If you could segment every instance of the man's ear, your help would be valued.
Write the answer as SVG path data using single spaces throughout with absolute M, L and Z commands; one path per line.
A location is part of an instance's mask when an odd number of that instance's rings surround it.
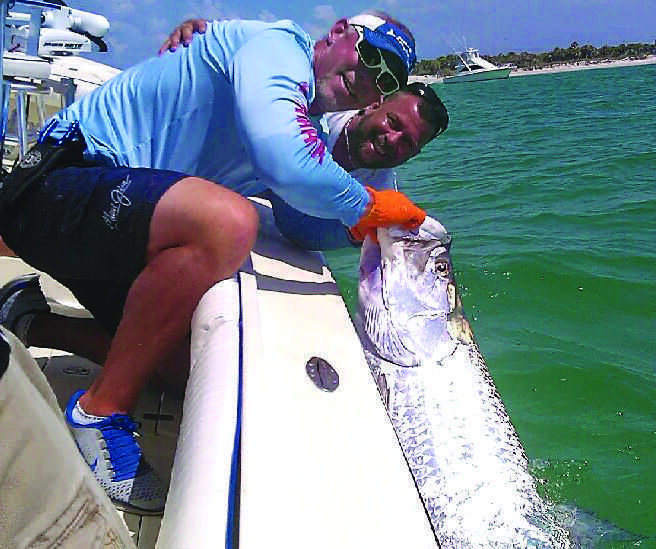
M 327 38 L 327 42 L 329 46 L 337 37 L 346 32 L 348 28 L 349 24 L 347 18 L 342 18 L 335 22 L 332 26 L 329 32 Z

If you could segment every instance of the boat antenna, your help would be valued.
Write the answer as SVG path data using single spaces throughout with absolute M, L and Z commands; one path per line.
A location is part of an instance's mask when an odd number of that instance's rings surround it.
M 0 167 L 4 154 L 4 141 L 6 129 L 6 123 L 8 104 L 9 90 L 4 81 L 4 56 L 5 34 L 5 29 L 8 5 L 6 0 L 0 0 L 0 82 Z
M 443 36 L 442 38 L 443 40 L 450 49 L 452 51 L 455 53 L 456 51 L 451 39 L 449 37 Z
M 451 37 L 443 37 L 443 39 L 449 47 L 455 56 L 456 55 L 464 64 L 464 59 L 462 58 L 461 53 L 458 49 L 456 49 L 454 42 L 454 35 L 451 35 Z

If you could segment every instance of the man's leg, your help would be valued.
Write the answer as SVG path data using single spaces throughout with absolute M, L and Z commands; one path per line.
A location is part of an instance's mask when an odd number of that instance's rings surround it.
M 143 513 L 159 513 L 163 508 L 167 489 L 146 461 L 137 440 L 138 425 L 126 412 L 131 410 L 144 383 L 188 334 L 192 314 L 200 298 L 213 284 L 235 272 L 249 252 L 257 233 L 257 215 L 249 201 L 211 182 L 166 171 L 124 168 L 70 168 L 55 171 L 24 195 L 10 217 L 0 217 L 0 231 L 7 244 L 30 264 L 64 283 L 71 280 L 78 286 L 74 293 L 113 338 L 103 370 L 87 394 L 79 390 L 70 398 L 64 414 L 81 452 L 98 480 L 116 504 Z M 91 299 L 98 283 L 103 300 L 119 305 L 107 308 Z M 115 284 L 124 286 L 120 299 L 114 299 Z
M 44 347 L 62 350 L 90 360 L 98 364 L 104 364 L 111 341 L 111 337 L 105 332 L 100 324 L 94 318 L 81 318 L 65 316 L 52 313 L 36 314 L 27 333 L 26 342 L 28 346 Z
M 246 258 L 256 238 L 258 218 L 255 210 L 248 200 L 224 188 L 205 180 L 189 177 L 178 182 L 166 191 L 156 205 L 151 222 L 145 267 L 133 283 L 128 294 L 122 319 L 110 346 L 103 370 L 92 386 L 80 399 L 80 405 L 89 415 L 106 416 L 116 413 L 128 414 L 135 404 L 140 390 L 158 366 L 178 345 L 189 332 L 192 315 L 201 297 L 213 284 L 234 274 Z
M 1 237 L 0 239 L 0 256 L 9 257 L 17 257 L 17 255 L 6 245 L 2 239 Z
M 129 288 L 128 284 L 91 281 L 63 280 L 63 284 L 93 313 L 94 317 L 80 317 L 52 312 L 39 282 L 39 275 L 34 273 L 16 277 L 0 288 L 0 323 L 9 330 L 16 333 L 24 345 L 57 349 L 85 358 L 100 365 L 105 363 L 113 335 L 120 320 Z M 182 343 L 158 366 L 151 384 L 162 390 L 180 392 L 184 391 L 189 371 L 190 357 L 190 342 L 187 336 Z

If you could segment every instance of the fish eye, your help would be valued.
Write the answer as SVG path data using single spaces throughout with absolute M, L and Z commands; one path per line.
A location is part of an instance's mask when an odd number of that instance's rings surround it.
M 448 275 L 449 273 L 449 264 L 447 260 L 443 259 L 439 259 L 435 261 L 435 267 L 437 272 L 441 275 Z

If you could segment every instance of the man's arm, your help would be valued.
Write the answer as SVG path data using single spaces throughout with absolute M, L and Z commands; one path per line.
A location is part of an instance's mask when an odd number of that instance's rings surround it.
M 242 132 L 242 140 L 254 164 L 258 177 L 264 180 L 275 193 L 296 209 L 313 216 L 337 219 L 348 225 L 354 225 L 363 214 L 370 199 L 364 187 L 334 162 L 309 119 L 308 106 L 313 98 L 312 85 L 311 47 L 309 43 L 303 48 L 298 42 L 298 36 L 283 29 L 263 32 L 243 46 L 235 56 L 228 72 L 235 90 L 236 118 Z
M 307 215 L 293 208 L 276 195 L 270 192 L 265 197 L 271 201 L 276 226 L 284 237 L 295 245 L 304 249 L 323 251 L 353 246 L 361 244 L 349 236 L 348 228 L 338 220 L 321 218 Z

